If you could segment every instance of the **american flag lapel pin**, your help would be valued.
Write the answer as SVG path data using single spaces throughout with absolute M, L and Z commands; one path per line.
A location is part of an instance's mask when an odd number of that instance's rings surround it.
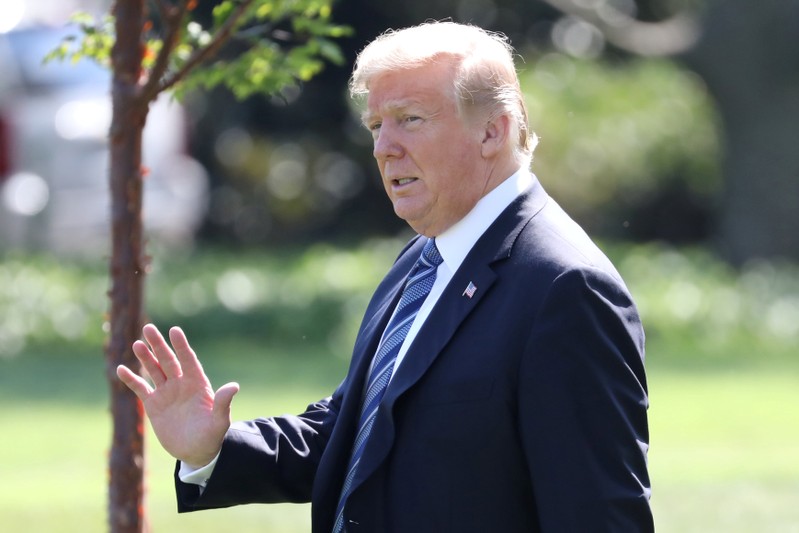
M 468 298 L 472 298 L 475 293 L 477 289 L 473 282 L 470 281 L 467 286 L 462 295 L 463 296 L 467 296 Z

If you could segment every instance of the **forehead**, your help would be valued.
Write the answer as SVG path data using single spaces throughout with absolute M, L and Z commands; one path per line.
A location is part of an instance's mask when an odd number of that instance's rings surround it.
M 390 112 L 411 107 L 423 107 L 431 105 L 440 105 L 446 102 L 455 103 L 454 92 L 454 71 L 450 64 L 435 62 L 418 67 L 385 72 L 377 74 L 370 80 L 366 114 L 372 114 Z

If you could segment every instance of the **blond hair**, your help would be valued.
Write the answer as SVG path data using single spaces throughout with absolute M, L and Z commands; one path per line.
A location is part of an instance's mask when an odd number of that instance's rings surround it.
M 445 21 L 435 21 L 399 30 L 388 30 L 366 46 L 358 55 L 349 86 L 353 98 L 368 95 L 370 80 L 383 72 L 417 68 L 442 58 L 453 58 L 456 62 L 456 74 L 452 84 L 457 105 L 461 115 L 474 110 L 487 111 L 490 120 L 502 115 L 509 116 L 511 124 L 511 138 L 517 138 L 513 153 L 520 164 L 529 164 L 538 137 L 529 130 L 527 112 L 513 60 L 514 50 L 504 34 L 490 32 L 476 26 Z

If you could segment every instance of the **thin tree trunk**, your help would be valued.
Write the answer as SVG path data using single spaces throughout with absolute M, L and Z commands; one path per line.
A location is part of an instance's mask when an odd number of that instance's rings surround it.
M 684 57 L 685 62 L 703 78 L 718 105 L 723 124 L 725 194 L 720 206 L 717 234 L 717 246 L 731 263 L 740 265 L 757 258 L 799 260 L 799 208 L 799 153 L 796 148 L 799 137 L 799 78 L 796 73 L 799 60 L 799 0 L 761 0 L 755 9 L 749 0 L 715 0 L 708 3 L 703 24 L 704 31 L 696 49 Z
M 140 334 L 145 266 L 144 262 L 141 212 L 142 208 L 142 173 L 141 168 L 142 136 L 147 110 L 138 97 L 138 86 L 142 55 L 141 35 L 144 22 L 144 0 L 116 0 L 113 10 L 116 22 L 116 41 L 112 51 L 113 84 L 112 89 L 113 113 L 110 135 L 110 176 L 112 231 L 111 283 L 110 336 L 106 349 L 107 373 L 110 386 L 113 435 L 109 464 L 109 529 L 114 533 L 142 532 L 145 528 L 143 479 L 144 467 L 143 433 L 144 421 L 142 406 L 133 393 L 116 378 L 115 369 L 121 363 L 135 369 L 138 365 L 131 347 Z

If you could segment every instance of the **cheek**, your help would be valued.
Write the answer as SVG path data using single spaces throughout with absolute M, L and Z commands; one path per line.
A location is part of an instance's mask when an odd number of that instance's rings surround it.
M 448 170 L 446 183 L 442 183 L 443 189 L 449 193 L 449 200 L 451 204 L 456 204 L 462 208 L 471 208 L 481 197 L 485 184 L 485 178 L 481 170 L 480 161 L 472 157 L 470 152 L 453 154 L 453 164 Z

